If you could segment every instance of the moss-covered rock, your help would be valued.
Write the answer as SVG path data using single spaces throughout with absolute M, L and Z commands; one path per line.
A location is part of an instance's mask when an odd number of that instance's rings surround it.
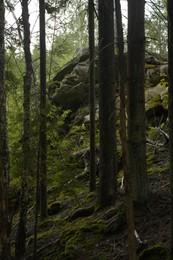
M 61 246 L 62 250 L 61 255 L 62 259 L 78 259 L 79 255 L 80 255 L 82 251 L 83 253 L 84 254 L 87 249 L 91 249 L 99 241 L 103 239 L 103 235 L 104 223 L 102 220 L 97 220 L 93 221 L 92 222 L 90 218 L 86 218 L 81 221 L 76 221 L 73 225 L 69 225 L 66 230 L 64 230 L 61 236 L 60 241 Z M 83 259 L 85 259 L 85 256 L 83 255 Z
M 49 204 L 48 211 L 49 216 L 50 215 L 54 215 L 58 213 L 59 213 L 60 209 L 61 211 L 61 206 L 59 202 L 53 202 L 50 206 Z
M 153 123 L 154 120 L 155 126 L 157 123 L 161 123 L 166 121 L 168 115 L 168 111 L 166 106 L 167 88 L 164 86 L 166 85 L 158 84 L 156 87 L 147 89 L 146 90 L 145 94 L 146 98 L 146 102 L 145 106 L 146 112 L 146 117 L 148 122 Z
M 143 250 L 138 257 L 138 260 L 162 260 L 167 259 L 168 255 L 167 249 L 162 246 L 158 245 L 153 245 L 155 246 L 152 246 Z
M 81 82 L 76 85 L 70 85 L 65 83 L 67 82 L 62 82 L 59 88 L 58 87 L 52 97 L 52 100 L 56 105 L 61 106 L 66 109 L 76 110 L 78 108 L 82 105 L 86 105 L 88 102 L 88 92 L 89 86 L 83 82 Z

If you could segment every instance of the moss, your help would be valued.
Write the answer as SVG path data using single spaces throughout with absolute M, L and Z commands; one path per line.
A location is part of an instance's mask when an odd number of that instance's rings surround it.
M 148 248 L 143 250 L 138 257 L 138 260 L 160 260 L 167 259 L 167 249 L 159 245 L 156 245 L 152 246 Z
M 107 220 L 111 219 L 111 218 L 116 216 L 116 215 L 121 213 L 125 213 L 125 206 L 123 201 L 122 203 L 120 203 L 114 207 L 110 208 L 106 213 L 105 218 Z
M 99 234 L 100 233 L 101 234 L 103 232 L 105 225 L 104 221 L 100 219 L 97 220 L 96 220 L 91 224 L 91 228 L 94 234 Z
M 97 196 L 97 192 L 90 192 L 87 196 L 85 200 L 84 199 L 84 203 L 88 203 L 94 200 Z
M 152 64 L 145 64 L 145 68 L 148 69 L 152 69 L 156 67 L 156 65 Z
M 12 212 L 15 213 L 19 206 L 19 202 L 20 192 L 21 182 L 20 178 L 15 178 L 10 181 L 9 192 L 9 209 L 10 213 Z
M 167 163 L 162 165 L 158 164 L 157 166 L 157 164 L 155 165 L 156 164 L 150 165 L 152 166 L 148 168 L 147 172 L 148 176 L 152 176 L 156 174 L 160 174 L 164 173 L 169 172 L 169 164 Z
M 157 131 L 156 127 L 154 127 L 150 126 L 149 128 L 148 126 L 147 137 L 152 140 L 154 139 L 154 141 L 157 137 L 158 139 L 158 129 Z
M 123 169 L 119 171 L 117 180 L 118 182 L 118 188 L 120 186 L 122 182 L 122 178 L 124 177 L 124 170 Z
M 54 201 L 56 202 L 52 202 L 52 203 L 48 205 L 48 214 L 50 215 L 54 215 L 58 213 L 59 213 L 60 209 L 61 211 L 61 206 L 59 201 Z
M 152 165 L 156 157 L 156 154 L 154 153 L 150 153 L 149 155 L 148 153 L 147 160 L 147 165 Z
M 42 232 L 37 234 L 37 240 L 40 240 L 46 238 L 47 240 L 47 237 L 52 236 L 54 234 L 56 234 L 57 230 L 53 228 L 48 230 L 44 232 Z M 31 236 L 27 238 L 30 242 L 31 243 L 34 239 L 34 235 Z
M 80 229 L 74 228 L 70 230 L 68 229 L 64 231 L 60 239 L 60 243 L 61 245 L 64 249 L 62 253 L 61 252 L 61 256 L 66 258 L 69 259 L 74 259 L 76 257 L 77 253 L 74 246 L 75 245 L 81 241 L 82 241 L 82 236 L 80 230 Z
M 153 99 L 151 99 L 147 102 L 145 108 L 146 106 L 146 111 L 151 110 L 149 109 L 153 109 L 158 106 L 161 105 L 162 102 L 161 99 L 160 95 L 155 95 L 155 96 L 151 98 Z
M 86 218 L 78 220 L 73 222 L 73 225 L 70 224 L 72 223 L 68 223 L 60 238 L 60 243 L 62 250 L 61 255 L 63 259 L 75 259 L 80 252 L 78 251 L 82 251 L 85 249 L 93 248 L 93 245 L 97 243 L 99 241 L 103 239 L 103 234 L 104 224 L 103 220 L 98 219 L 100 220 L 91 221 L 92 217 L 86 217 Z
M 49 218 L 44 219 L 39 222 L 39 228 L 44 228 L 49 227 L 53 225 L 53 223 L 52 219 L 48 217 Z

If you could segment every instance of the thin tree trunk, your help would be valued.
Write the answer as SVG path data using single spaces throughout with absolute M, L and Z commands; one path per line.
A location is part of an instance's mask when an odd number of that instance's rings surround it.
M 4 40 L 5 10 L 4 5 L 4 1 L 0 1 L 0 259 L 5 260 L 10 259 L 10 247 L 9 234 L 8 211 L 8 197 L 9 163 L 8 148 L 7 133 L 7 129 L 6 106 L 6 94 L 4 74 L 5 74 L 5 57 Z
M 31 164 L 30 157 L 30 92 L 32 81 L 32 60 L 30 48 L 30 32 L 29 17 L 28 4 L 28 0 L 22 0 L 21 4 L 22 6 L 22 17 L 24 32 L 24 48 L 26 67 L 26 71 L 23 79 L 24 81 L 24 95 L 23 110 L 24 114 L 23 125 L 22 148 L 23 152 L 23 162 L 21 176 L 21 186 L 20 209 L 20 216 L 16 242 L 16 257 L 18 260 L 24 258 L 26 249 L 25 247 L 26 237 L 27 212 L 28 200 L 28 179 L 30 172 L 30 162 Z
M 47 125 L 46 104 L 46 48 L 45 33 L 46 35 L 45 28 L 45 1 L 43 0 L 39 0 L 40 20 L 40 138 L 39 136 L 40 144 L 40 208 L 41 218 L 43 218 L 47 217 L 47 162 L 46 164 L 47 156 Z
M 169 97 L 168 101 L 169 107 L 169 155 L 170 173 L 170 179 L 171 199 L 171 229 L 170 248 L 170 258 L 173 259 L 173 2 L 172 0 L 168 0 L 167 2 L 168 20 L 168 69 L 169 93 Z
M 37 163 L 37 167 L 36 184 L 36 198 L 35 211 L 35 215 L 34 232 L 34 245 L 33 256 L 34 260 L 37 260 L 37 235 L 38 221 L 38 217 L 40 202 L 39 186 L 40 178 L 40 150 L 39 151 L 38 149 Z M 39 149 L 40 149 L 40 144 L 38 148 Z
M 116 164 L 117 163 L 116 156 L 116 126 L 115 91 L 115 67 L 114 44 L 114 25 L 113 4 L 113 0 L 98 0 L 99 6 L 99 109 L 100 143 L 100 180 L 99 201 L 101 208 L 112 204 L 115 199 L 117 184 L 116 173 L 117 169 Z
M 93 0 L 89 0 L 88 4 L 88 8 L 89 32 L 89 58 L 90 64 L 89 68 L 90 82 L 90 191 L 94 191 L 96 188 L 96 168 L 95 149 L 95 58 L 95 52 L 94 33 L 94 2 Z
M 115 0 L 115 7 L 117 23 L 118 45 L 119 70 L 120 78 L 120 133 L 122 149 L 123 166 L 124 170 L 125 185 L 126 213 L 127 218 L 128 234 L 128 238 L 129 256 L 129 260 L 133 260 L 137 259 L 136 252 L 136 243 L 134 233 L 134 223 L 133 206 L 133 202 L 131 184 L 131 178 L 129 170 L 129 163 L 130 165 L 129 159 L 127 142 L 126 125 L 126 94 L 125 85 L 127 70 L 124 53 L 124 46 L 123 31 L 122 22 L 121 9 L 120 0 Z

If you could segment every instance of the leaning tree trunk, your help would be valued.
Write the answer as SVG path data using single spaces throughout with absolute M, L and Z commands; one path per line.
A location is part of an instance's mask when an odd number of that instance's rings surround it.
M 104 207 L 112 204 L 115 199 L 117 185 L 116 174 L 116 120 L 115 97 L 115 76 L 114 69 L 115 71 L 114 40 L 114 23 L 113 4 L 113 0 L 98 0 L 99 8 L 99 109 L 100 143 L 100 183 L 99 198 L 100 206 Z
M 5 18 L 4 16 L 5 12 L 4 5 L 4 1 L 0 1 L 0 250 L 0 259 L 5 260 L 11 259 L 10 258 L 10 246 L 9 237 L 8 214 L 8 190 L 9 168 L 9 161 L 8 150 L 7 133 L 7 129 L 6 106 L 6 93 L 4 76 L 5 72 L 5 61 L 4 38 L 4 32 Z
M 144 8 L 145 0 L 128 0 L 128 135 L 129 149 L 130 173 L 132 177 L 132 182 L 133 200 L 138 203 L 142 203 L 146 202 L 147 198 L 147 186 L 146 163 L 146 137 L 145 114 L 145 106 L 144 83 L 144 74 L 145 62 L 144 58 L 145 52 L 145 44 L 144 21 Z
M 169 98 L 168 102 L 169 106 L 169 152 L 170 174 L 170 178 L 171 198 L 171 229 L 170 248 L 170 259 L 173 259 L 173 2 L 172 0 L 168 0 L 167 2 L 168 20 L 168 71 L 169 91 Z
M 24 81 L 24 94 L 23 111 L 24 115 L 23 122 L 23 131 L 22 142 L 23 158 L 23 162 L 21 176 L 21 186 L 20 209 L 20 216 L 18 229 L 16 243 L 16 257 L 18 260 L 24 258 L 26 249 L 25 247 L 26 237 L 27 212 L 28 200 L 28 179 L 30 172 L 30 115 L 30 90 L 32 82 L 32 60 L 30 48 L 30 32 L 29 17 L 28 4 L 28 0 L 22 0 L 21 4 L 22 6 L 22 17 L 24 32 L 24 50 L 26 66 L 26 71 L 23 79 Z
M 128 231 L 128 238 L 129 256 L 129 260 L 133 260 L 137 259 L 136 252 L 136 242 L 134 234 L 134 222 L 133 205 L 133 201 L 131 183 L 131 178 L 129 170 L 129 166 L 130 164 L 128 150 L 126 130 L 126 92 L 125 85 L 127 77 L 126 65 L 124 51 L 124 42 L 122 22 L 121 9 L 120 0 L 115 0 L 115 6 L 117 23 L 117 27 L 118 49 L 118 59 L 120 82 L 120 133 L 122 150 L 123 166 L 124 171 L 125 187 L 126 211 Z
M 88 8 L 89 36 L 89 59 L 90 63 L 89 67 L 90 81 L 90 127 L 90 191 L 94 191 L 96 188 L 96 170 L 95 163 L 96 165 L 95 154 L 95 58 L 95 52 L 94 33 L 94 2 L 93 0 L 89 0 L 88 3 Z
M 40 208 L 41 218 L 43 218 L 47 217 L 47 165 L 46 161 L 47 157 L 47 125 L 46 104 L 46 52 L 45 31 L 45 1 L 43 0 L 39 0 L 40 20 L 40 130 L 39 134 L 40 152 Z

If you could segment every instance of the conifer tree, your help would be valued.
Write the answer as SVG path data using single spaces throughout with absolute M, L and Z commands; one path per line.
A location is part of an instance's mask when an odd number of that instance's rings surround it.
M 116 155 L 116 130 L 115 87 L 115 77 L 114 70 L 115 66 L 114 45 L 114 21 L 113 4 L 113 0 L 98 0 L 99 14 L 99 116 L 100 138 L 100 181 L 99 198 L 100 206 L 104 207 L 112 204 L 115 199 L 117 185 L 116 172 L 116 162 L 117 164 Z
M 89 30 L 89 53 L 90 59 L 89 57 L 90 63 L 89 68 L 90 68 L 89 72 L 90 72 L 90 99 L 90 191 L 94 191 L 96 188 L 96 169 L 95 165 L 96 161 L 95 156 L 95 87 L 94 89 L 95 83 L 95 52 L 94 33 L 94 2 L 93 0 L 89 0 L 88 3 L 88 10 Z
M 143 0 L 135 1 L 137 0 L 129 0 L 128 3 L 128 146 L 130 166 L 129 168 L 132 179 L 132 184 L 133 200 L 138 203 L 145 203 L 147 199 L 148 191 L 146 168 L 146 137 L 145 114 L 145 103 L 144 86 L 145 52 L 145 41 L 144 18 L 144 9 L 145 1 Z
M 6 98 L 5 79 L 4 74 L 5 76 L 5 61 L 4 32 L 5 18 L 5 14 L 4 1 L 2 0 L 0 3 L 0 259 L 5 260 L 10 259 L 10 247 L 9 236 L 8 213 L 8 191 L 9 169 L 9 163 L 8 150 L 7 133 L 7 129 L 6 106 Z
M 39 138 L 40 152 L 39 150 L 40 156 L 40 208 L 41 218 L 43 218 L 47 217 L 47 161 L 46 163 L 47 157 L 47 125 L 46 104 L 46 51 L 45 30 L 45 1 L 43 0 L 39 0 L 40 20 L 40 127 Z
M 168 101 L 169 113 L 169 154 L 170 172 L 170 180 L 171 200 L 171 228 L 170 247 L 170 259 L 173 259 L 173 2 L 172 0 L 168 0 L 167 2 L 168 20 L 168 73 L 169 91 L 168 89 L 169 95 Z
M 122 150 L 122 155 L 125 184 L 125 188 L 126 210 L 127 221 L 128 233 L 128 238 L 129 258 L 130 260 L 134 260 L 137 258 L 136 253 L 136 242 L 134 234 L 134 223 L 133 206 L 133 202 L 131 182 L 131 178 L 129 170 L 130 163 L 129 159 L 127 139 L 126 128 L 127 123 L 126 120 L 126 108 L 127 110 L 126 101 L 126 79 L 127 69 L 124 52 L 124 44 L 123 29 L 122 22 L 121 9 L 120 0 L 115 0 L 116 20 L 117 28 L 118 50 L 118 59 L 119 75 L 120 103 L 120 134 Z
M 26 249 L 25 247 L 26 239 L 26 230 L 27 218 L 28 196 L 28 178 L 30 174 L 30 163 L 31 165 L 30 156 L 30 92 L 32 81 L 32 60 L 30 48 L 30 30 L 29 19 L 28 0 L 21 0 L 22 10 L 22 16 L 24 39 L 23 45 L 24 49 L 26 68 L 25 74 L 23 78 L 24 85 L 23 86 L 24 91 L 23 111 L 24 116 L 23 117 L 23 129 L 22 142 L 23 160 L 21 172 L 21 184 L 20 207 L 20 216 L 17 235 L 16 244 L 16 258 L 20 260 L 24 258 Z

